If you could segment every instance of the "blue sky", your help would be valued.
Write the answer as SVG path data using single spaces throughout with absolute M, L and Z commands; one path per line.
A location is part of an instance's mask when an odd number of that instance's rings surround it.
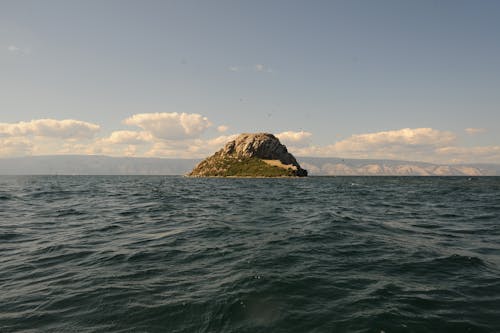
M 263 131 L 276 133 L 297 155 L 408 159 L 435 162 L 500 162 L 500 1 L 148 1 L 3 1 L 0 6 L 0 156 L 79 153 L 121 156 L 200 157 L 212 152 L 237 133 Z

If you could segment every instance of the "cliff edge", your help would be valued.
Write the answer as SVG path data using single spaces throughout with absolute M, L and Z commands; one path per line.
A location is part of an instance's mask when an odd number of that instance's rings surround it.
M 234 140 L 229 142 L 220 150 L 213 155 L 200 162 L 188 175 L 192 177 L 302 177 L 307 176 L 307 171 L 301 168 L 294 156 L 288 152 L 286 147 L 273 134 L 265 133 L 258 133 L 252 134 L 246 133 L 240 135 Z

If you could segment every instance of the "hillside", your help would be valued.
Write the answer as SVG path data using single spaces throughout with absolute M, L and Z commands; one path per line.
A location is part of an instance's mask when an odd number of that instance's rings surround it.
M 250 134 L 246 133 L 238 136 L 236 139 L 229 142 L 221 149 L 213 155 L 200 162 L 188 175 L 194 177 L 300 177 L 307 176 L 307 171 L 301 168 L 294 156 L 288 152 L 286 147 L 280 143 L 279 139 L 273 135 L 268 133 L 260 133 Z

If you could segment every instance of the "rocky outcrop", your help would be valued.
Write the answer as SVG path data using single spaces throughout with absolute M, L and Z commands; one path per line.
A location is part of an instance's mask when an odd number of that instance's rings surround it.
M 272 134 L 264 133 L 249 134 L 245 133 L 240 135 L 234 140 L 229 142 L 220 150 L 211 156 L 199 163 L 187 176 L 209 177 L 212 176 L 228 177 L 232 176 L 251 177 L 300 177 L 307 176 L 307 171 L 301 168 L 294 156 L 288 152 L 286 147 Z

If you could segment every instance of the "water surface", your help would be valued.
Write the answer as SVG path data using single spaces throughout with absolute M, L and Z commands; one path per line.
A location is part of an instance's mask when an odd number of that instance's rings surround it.
M 195 179 L 179 177 L 30 176 L 24 177 L 0 177 L 0 332 L 382 332 L 500 332 L 500 178 L 434 177 L 312 177 L 301 179 Z

